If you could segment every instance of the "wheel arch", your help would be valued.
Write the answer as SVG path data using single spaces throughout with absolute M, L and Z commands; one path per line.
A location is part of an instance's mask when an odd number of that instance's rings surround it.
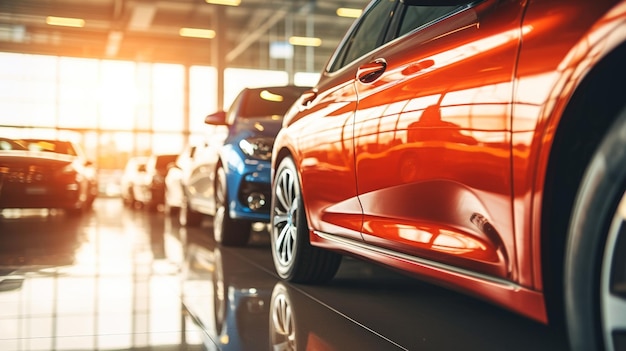
M 563 277 L 565 248 L 567 237 L 567 233 L 577 193 L 585 171 L 593 154 L 621 109 L 626 105 L 626 69 L 626 42 L 622 42 L 596 64 L 584 77 L 575 89 L 563 111 L 555 131 L 549 154 L 543 186 L 541 205 L 541 231 L 540 246 L 542 282 L 548 309 L 549 320 L 559 326 L 563 326 Z

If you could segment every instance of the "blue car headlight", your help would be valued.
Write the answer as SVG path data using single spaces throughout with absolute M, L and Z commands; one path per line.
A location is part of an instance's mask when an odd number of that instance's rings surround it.
M 239 146 L 243 153 L 248 156 L 255 159 L 263 160 L 267 160 L 271 159 L 273 144 L 275 139 L 269 138 L 246 138 L 248 139 L 243 139 L 239 142 Z

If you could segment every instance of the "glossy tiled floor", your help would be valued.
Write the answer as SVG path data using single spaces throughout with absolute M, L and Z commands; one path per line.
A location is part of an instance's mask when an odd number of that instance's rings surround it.
M 94 211 L 81 218 L 70 218 L 61 213 L 38 211 L 4 211 L 0 219 L 0 350 L 351 350 L 565 350 L 562 338 L 546 327 L 469 297 L 423 283 L 377 266 L 346 258 L 336 278 L 326 286 L 307 286 L 286 284 L 279 281 L 273 271 L 267 233 L 257 232 L 248 248 L 218 248 L 212 241 L 210 223 L 205 223 L 202 228 L 180 228 L 165 214 L 124 208 L 120 199 L 103 197 L 95 202 Z

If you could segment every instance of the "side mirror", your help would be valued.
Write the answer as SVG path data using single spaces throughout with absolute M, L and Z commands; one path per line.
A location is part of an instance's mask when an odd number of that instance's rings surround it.
M 205 119 L 205 124 L 218 125 L 227 125 L 226 118 L 226 112 L 224 111 L 219 111 L 212 114 L 207 115 Z

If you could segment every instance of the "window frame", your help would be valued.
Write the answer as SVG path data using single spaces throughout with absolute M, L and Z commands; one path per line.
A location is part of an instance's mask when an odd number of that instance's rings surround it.
M 353 43 L 351 41 L 360 30 L 364 21 L 366 20 L 376 6 L 382 2 L 387 0 L 377 0 L 371 2 L 366 8 L 362 16 L 358 18 L 349 30 L 340 43 L 328 64 L 327 63 L 326 72 L 331 73 L 339 71 L 348 66 L 353 62 L 366 55 L 371 51 L 364 53 L 348 62 L 345 61 L 348 53 L 349 53 Z M 379 36 L 375 47 L 378 48 L 388 41 L 388 34 L 394 19 L 396 17 L 396 13 L 402 4 L 402 0 L 395 0 L 394 5 L 390 12 L 387 15 L 386 23 L 382 26 L 383 30 Z

